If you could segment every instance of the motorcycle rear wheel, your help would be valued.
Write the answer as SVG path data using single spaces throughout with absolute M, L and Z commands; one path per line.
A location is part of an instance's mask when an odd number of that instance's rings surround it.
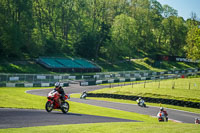
M 159 123 L 160 122 L 164 122 L 164 119 L 162 118 L 158 118 Z
M 47 112 L 51 112 L 53 110 L 53 106 L 50 101 L 47 101 L 45 108 Z
M 66 114 L 69 110 L 69 103 L 68 102 L 64 102 L 63 104 L 62 102 L 62 105 L 61 109 L 64 114 Z

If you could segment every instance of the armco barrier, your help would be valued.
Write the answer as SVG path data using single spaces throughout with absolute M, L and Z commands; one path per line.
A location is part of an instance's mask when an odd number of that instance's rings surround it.
M 122 81 L 120 80 L 126 79 L 130 79 L 136 78 L 137 80 L 142 78 L 143 77 L 150 78 L 154 77 L 163 76 L 167 74 L 186 75 L 184 74 L 195 73 L 197 74 L 200 70 L 200 69 L 195 69 L 177 70 L 160 72 L 146 71 L 129 71 L 119 72 L 101 73 L 97 73 L 94 75 L 77 75 L 75 76 L 67 74 L 61 74 L 57 75 L 53 74 L 16 74 L 0 73 L 0 83 L 21 83 L 25 82 L 32 83 L 38 82 L 36 83 L 53 82 L 58 82 L 58 81 L 62 82 L 66 82 L 69 80 L 83 80 L 87 81 L 94 80 L 104 80 L 102 81 L 113 79 L 115 83 L 117 78 L 118 81 L 119 79 L 121 83 Z
M 54 86 L 54 83 L 0 83 L 0 87 L 50 87 Z M 70 86 L 69 85 L 69 83 L 61 83 L 61 86 L 66 87 Z
M 155 103 L 159 103 L 172 105 L 186 107 L 196 108 L 200 109 L 200 103 L 198 102 L 184 101 L 172 99 L 166 99 L 158 98 L 142 97 L 142 100 L 143 98 L 145 102 Z M 138 99 L 140 97 L 138 96 L 131 96 L 123 95 L 113 94 L 97 93 L 88 93 L 88 95 L 86 96 L 91 97 L 97 97 L 112 98 L 117 99 L 132 100 L 134 101 Z
M 166 75 L 164 76 L 149 77 L 145 77 L 131 78 L 125 78 L 111 79 L 103 80 L 99 80 L 93 81 L 95 80 L 91 81 L 86 81 L 80 82 L 80 86 L 84 86 L 95 85 L 102 84 L 111 83 L 110 81 L 112 81 L 112 83 L 126 82 L 139 81 L 141 81 L 152 80 L 153 77 L 153 80 L 167 79 L 169 79 L 181 77 L 180 75 L 175 75 L 171 76 L 173 75 L 168 76 Z

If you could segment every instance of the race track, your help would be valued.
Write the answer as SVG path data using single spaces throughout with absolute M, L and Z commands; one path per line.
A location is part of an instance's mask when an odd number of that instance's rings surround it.
M 54 111 L 50 113 L 48 113 L 44 110 L 40 110 L 20 109 L 12 109 L 0 108 L 0 129 L 5 128 L 17 128 L 26 127 L 41 126 L 52 125 L 73 124 L 90 123 L 111 122 L 138 122 L 131 120 L 114 118 L 97 116 L 71 113 L 64 114 L 58 111 Z M 104 107 L 132 112 L 149 115 L 152 116 L 156 116 L 159 109 L 158 107 L 153 107 L 146 105 L 148 106 L 147 108 L 143 108 L 133 104 L 120 103 L 103 101 L 93 100 L 85 100 L 77 98 L 71 98 L 71 101 L 83 103 L 98 106 Z M 200 118 L 200 114 L 198 114 L 170 109 L 165 109 L 167 110 L 169 115 L 169 119 L 179 122 L 188 123 L 194 123 L 194 119 L 197 117 Z M 79 84 L 70 84 L 70 86 L 66 88 L 65 87 L 65 92 L 69 94 L 76 93 L 80 93 L 84 91 L 90 91 L 103 88 L 107 87 L 105 86 L 79 86 Z M 34 95 L 47 96 L 48 92 L 49 92 L 53 89 L 45 89 L 40 90 L 36 90 L 28 91 L 26 92 Z
M 121 110 L 143 114 L 148 115 L 155 117 L 156 117 L 157 114 L 159 110 L 159 107 L 155 107 L 149 106 L 147 108 L 143 108 L 138 106 L 134 104 L 130 104 L 122 103 L 111 102 L 95 100 L 85 100 L 77 98 L 71 98 L 71 101 L 83 103 L 92 105 L 104 107 Z M 194 123 L 195 118 L 200 118 L 200 114 L 193 113 L 184 111 L 181 111 L 173 109 L 166 109 L 169 115 L 169 119 L 170 119 L 177 122 L 188 123 Z M 79 84 L 70 84 L 70 86 L 66 88 L 65 87 L 65 92 L 69 94 L 75 93 L 79 93 L 84 91 L 85 89 L 87 92 L 92 90 L 101 89 L 106 87 L 110 87 L 108 86 L 100 86 L 102 85 L 94 86 L 79 86 Z M 27 92 L 28 93 L 36 95 L 45 96 L 47 96 L 48 92 L 50 92 L 51 89 L 47 90 L 35 90 Z

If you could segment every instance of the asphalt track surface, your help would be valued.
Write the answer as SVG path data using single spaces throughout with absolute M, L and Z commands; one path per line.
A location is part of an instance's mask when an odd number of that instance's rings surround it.
M 148 115 L 155 117 L 156 117 L 159 110 L 159 107 L 148 106 L 145 108 L 137 106 L 139 105 L 133 104 L 120 103 L 104 101 L 94 100 L 85 100 L 77 98 L 71 98 L 71 101 L 83 103 L 92 105 L 104 107 L 121 110 L 125 111 L 138 113 Z M 189 112 L 172 109 L 166 108 L 168 109 L 166 109 L 169 115 L 169 119 L 177 122 L 186 123 L 194 123 L 195 118 L 200 118 L 200 114 L 193 113 Z M 66 88 L 65 87 L 65 92 L 69 94 L 75 93 L 79 93 L 84 91 L 84 90 L 88 92 L 88 91 L 92 91 L 97 89 L 101 89 L 107 87 L 110 85 L 106 86 L 99 85 L 95 86 L 79 86 L 79 84 L 70 84 L 70 86 Z M 48 92 L 52 91 L 50 90 L 52 89 L 48 89 L 46 90 L 35 90 L 27 92 L 28 93 L 36 95 L 45 96 L 47 96 Z
M 39 126 L 54 125 L 73 124 L 90 123 L 111 122 L 137 122 L 132 120 L 122 119 L 107 117 L 95 116 L 91 115 L 77 114 L 72 113 L 62 114 L 63 113 L 57 111 L 53 111 L 50 113 L 48 113 L 44 110 L 40 110 L 18 109 L 8 109 L 0 108 L 0 129 L 5 128 L 15 128 L 28 127 Z M 83 103 L 98 106 L 121 110 L 143 114 L 148 115 L 155 117 L 156 117 L 157 113 L 159 110 L 159 108 L 150 106 L 146 108 L 143 108 L 133 104 L 120 103 L 103 101 L 95 100 L 86 100 L 75 98 L 70 98 L 71 101 Z M 179 122 L 188 123 L 194 123 L 194 119 L 198 117 L 199 118 L 200 118 L 200 114 L 198 114 L 182 111 L 170 109 L 166 109 L 169 115 L 169 119 Z M 70 86 L 66 88 L 64 88 L 66 93 L 70 94 L 75 93 L 80 93 L 84 91 L 92 91 L 98 89 L 104 88 L 109 86 L 79 86 L 79 84 L 70 84 Z M 28 91 L 26 92 L 34 95 L 47 96 L 48 92 L 49 92 L 53 89 L 45 89 L 40 90 L 36 90 Z
M 20 109 L 0 108 L 0 129 L 13 128 L 33 127 L 38 126 L 58 125 L 71 124 L 95 123 L 110 122 L 140 122 L 138 121 L 116 118 L 99 116 L 80 114 L 71 113 L 63 114 L 62 112 L 53 110 L 51 113 L 47 113 L 45 110 L 41 110 L 21 109 Z M 87 91 L 92 90 L 90 89 L 94 90 L 93 87 L 86 87 L 88 88 L 83 87 L 79 87 L 78 89 L 73 89 L 78 87 L 76 83 L 76 85 L 72 85 L 69 90 L 69 88 L 65 89 L 66 92 L 71 93 L 79 93 L 83 91 L 83 88 Z M 53 89 L 47 89 L 45 90 L 38 90 L 28 91 L 27 93 L 43 96 L 47 96 L 48 92 L 49 92 Z M 103 87 L 102 86 L 96 86 L 95 89 L 99 89 Z
M 5 109 L 1 108 L 0 111 L 0 129 L 9 128 L 19 128 L 26 127 L 43 126 L 54 125 L 73 124 L 92 123 L 111 122 L 137 122 L 132 120 L 114 118 L 108 117 L 97 116 L 80 114 L 70 113 L 64 114 L 58 111 L 54 111 L 50 113 L 48 113 L 44 110 L 40 110 L 20 109 Z

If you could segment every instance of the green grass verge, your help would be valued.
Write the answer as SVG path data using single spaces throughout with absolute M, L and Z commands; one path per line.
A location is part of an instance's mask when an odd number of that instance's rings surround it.
M 0 133 L 26 133 L 41 133 L 39 132 L 58 133 L 162 133 L 199 133 L 200 129 L 200 127 L 199 125 L 189 124 L 185 124 L 175 123 L 177 124 L 171 123 L 156 123 L 158 124 L 152 123 L 143 123 L 145 122 L 139 123 L 134 123 L 132 122 L 128 123 L 124 122 L 125 123 L 102 123 L 88 124 L 84 124 L 64 125 L 54 126 L 34 127 L 25 128 L 5 129 L 0 129 Z
M 157 81 L 153 82 L 136 84 L 132 86 L 133 85 L 124 86 L 120 86 L 112 88 L 108 88 L 92 91 L 92 93 L 106 93 L 113 94 L 130 95 L 146 97 L 161 98 L 172 99 L 188 101 L 196 102 L 200 102 L 200 79 L 198 78 L 192 78 L 190 79 L 182 79 L 168 80 L 164 80 L 159 82 Z

